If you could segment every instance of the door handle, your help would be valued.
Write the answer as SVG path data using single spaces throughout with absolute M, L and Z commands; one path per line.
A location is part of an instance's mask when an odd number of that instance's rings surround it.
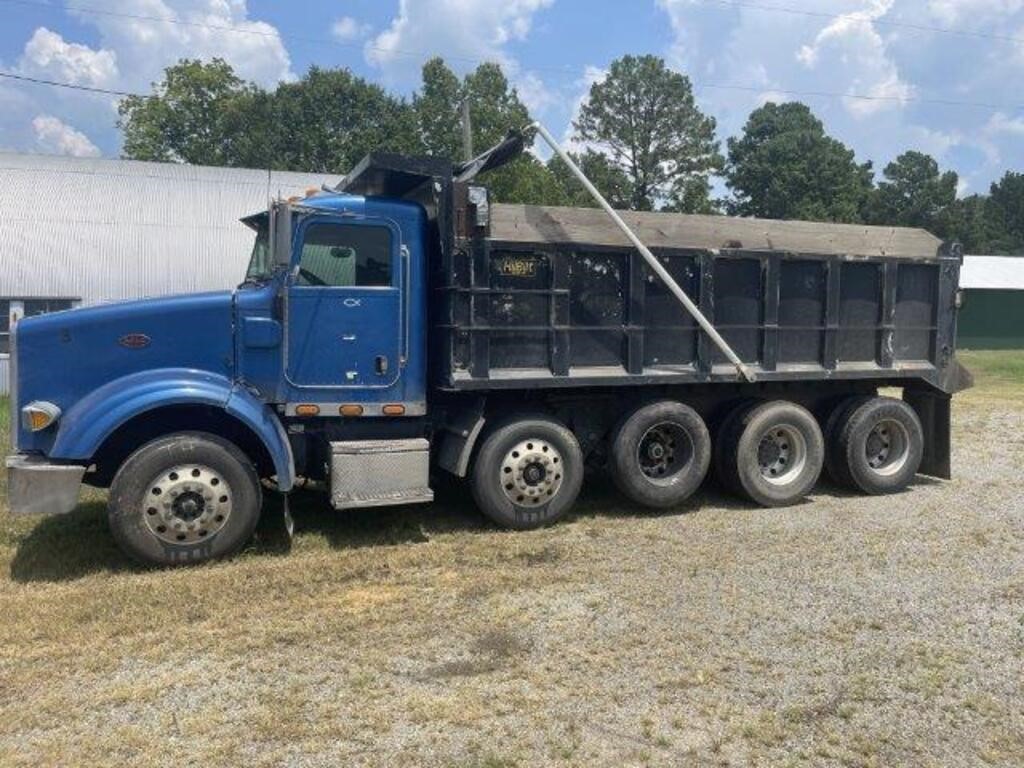
M 382 354 L 375 357 L 375 369 L 377 374 L 382 376 L 386 374 L 388 370 L 389 364 L 388 358 Z

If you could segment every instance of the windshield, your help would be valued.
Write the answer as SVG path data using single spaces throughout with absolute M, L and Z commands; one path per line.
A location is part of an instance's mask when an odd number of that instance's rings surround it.
M 272 271 L 270 252 L 268 226 L 264 224 L 258 228 L 245 278 L 248 281 L 263 281 L 270 278 Z

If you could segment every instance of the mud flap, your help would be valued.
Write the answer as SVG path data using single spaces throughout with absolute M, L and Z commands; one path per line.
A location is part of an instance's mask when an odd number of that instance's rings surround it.
M 924 434 L 924 451 L 919 473 L 925 475 L 947 480 L 951 479 L 951 395 L 940 392 L 909 388 L 904 391 L 903 398 L 916 412 L 921 422 Z

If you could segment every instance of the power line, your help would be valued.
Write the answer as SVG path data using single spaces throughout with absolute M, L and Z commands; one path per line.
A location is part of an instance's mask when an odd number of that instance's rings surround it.
M 845 99 L 872 102 L 889 102 L 984 109 L 991 111 L 1012 111 L 1024 109 L 1022 104 L 974 102 L 948 99 L 907 96 L 893 96 L 834 91 L 787 89 L 701 81 L 690 78 L 695 88 L 756 93 L 778 93 L 787 95 Z M 231 33 L 247 34 L 278 39 L 361 49 L 365 46 L 327 39 L 297 36 L 227 25 L 206 24 L 167 17 L 144 15 L 79 6 L 65 5 L 55 6 L 35 0 L 0 0 L 3 3 L 100 15 L 192 27 Z M 36 84 L 111 95 L 150 98 L 154 95 L 85 86 L 5 72 L 0 72 L 0 77 L 24 81 Z M 701 0 L 701 2 L 737 7 L 744 7 L 830 19 L 849 18 L 862 19 L 863 16 L 806 11 L 781 6 L 763 5 L 742 0 Z M 365 48 L 408 56 L 427 58 L 436 54 L 424 51 L 385 49 L 367 44 Z M 568 65 L 533 66 L 533 70 L 575 71 Z M 484 61 L 467 57 L 445 56 L 448 60 L 480 65 Z M 957 30 L 909 25 L 924 30 L 960 34 Z M 974 35 L 982 33 L 963 33 Z
M 813 18 L 837 20 L 866 21 L 876 25 L 912 30 L 919 32 L 943 34 L 956 36 L 995 40 L 1020 44 L 1024 44 L 1024 38 L 936 26 L 910 23 L 868 16 L 863 13 L 852 13 L 838 14 L 800 9 L 787 6 L 770 5 L 744 0 L 698 0 L 703 3 L 736 8 L 746 8 L 759 11 L 776 12 Z
M 7 72 L 0 71 L 0 78 L 5 78 L 35 84 L 89 92 L 93 93 L 122 96 L 127 97 L 134 96 L 142 98 L 151 98 L 152 95 L 139 94 L 131 92 L 112 89 L 108 89 L 33 77 Z
M 1024 109 L 1024 104 L 1005 104 L 937 99 L 928 99 L 909 96 L 896 96 L 863 94 L 833 91 L 788 89 L 710 82 L 694 80 L 692 85 L 698 89 L 702 88 L 753 93 L 776 93 L 791 96 L 806 96 L 828 98 L 839 98 L 878 102 L 914 103 L 931 105 L 965 107 L 983 109 L 991 111 L 1012 111 Z M 9 72 L 0 71 L 0 77 L 34 84 L 123 97 L 154 98 L 157 94 L 143 94 L 113 89 L 108 89 L 27 76 Z

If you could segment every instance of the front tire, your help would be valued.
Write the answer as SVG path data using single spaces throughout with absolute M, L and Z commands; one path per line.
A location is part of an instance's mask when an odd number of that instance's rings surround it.
M 479 509 L 499 526 L 519 530 L 535 529 L 552 523 L 569 511 L 579 493 L 583 475 L 583 456 L 578 442 L 572 432 L 560 423 L 543 416 L 532 416 L 508 422 L 498 427 L 485 438 L 474 463 L 471 480 L 472 494 Z
M 155 565 L 175 565 L 201 562 L 234 554 L 249 541 L 258 522 L 262 500 L 258 476 L 252 463 L 237 446 L 212 434 L 192 432 L 174 434 L 151 441 L 134 452 L 119 469 L 111 485 L 108 509 L 108 520 L 114 539 L 123 551 L 140 562 Z
M 610 444 L 609 468 L 614 482 L 621 492 L 633 502 L 653 509 L 665 509 L 680 504 L 697 491 L 706 476 L 711 456 L 711 439 L 703 419 L 690 407 L 676 401 L 662 401 L 640 407 L 622 421 L 615 429 Z

